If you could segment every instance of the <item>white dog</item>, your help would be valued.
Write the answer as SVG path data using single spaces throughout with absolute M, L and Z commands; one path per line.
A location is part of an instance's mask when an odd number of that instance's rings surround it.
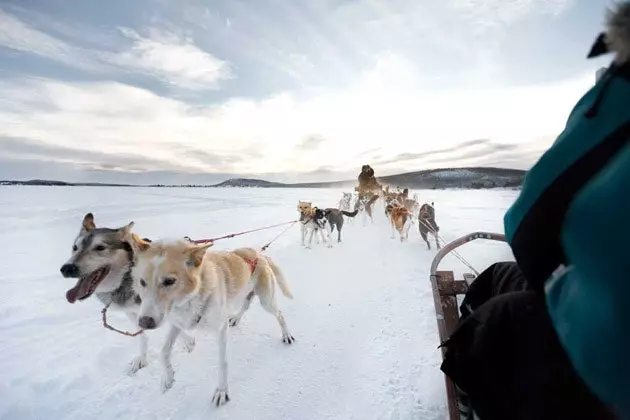
M 133 269 L 134 287 L 141 299 L 137 325 L 144 329 L 157 329 L 167 321 L 171 325 L 160 358 L 163 367 L 162 384 L 163 393 L 171 388 L 174 382 L 174 372 L 170 359 L 173 344 L 182 330 L 208 328 L 218 333 L 218 351 L 219 361 L 218 386 L 213 397 L 213 403 L 218 406 L 225 404 L 229 399 L 227 346 L 228 325 L 236 325 L 248 308 L 254 296 L 258 296 L 262 307 L 276 318 L 282 331 L 282 341 L 290 345 L 294 340 L 276 303 L 274 292 L 276 284 L 287 298 L 293 298 L 278 266 L 269 258 L 254 248 L 242 248 L 229 252 L 206 252 L 212 244 L 205 245 L 195 245 L 187 241 L 178 241 L 171 244 L 147 243 L 135 237 L 132 244 L 137 251 L 137 258 Z M 230 318 L 229 308 L 238 304 L 241 309 Z

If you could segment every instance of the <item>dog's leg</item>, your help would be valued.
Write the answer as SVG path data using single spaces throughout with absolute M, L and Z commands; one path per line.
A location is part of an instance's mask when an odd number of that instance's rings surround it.
M 325 244 L 327 248 L 332 248 L 332 244 L 330 241 L 330 237 L 332 234 L 329 236 L 323 231 L 326 229 L 320 229 L 319 231 L 321 235 L 323 244 Z
M 341 230 L 343 223 L 343 215 L 342 217 L 342 221 L 338 224 L 337 225 L 338 239 L 338 243 L 342 242 L 341 241 Z
M 190 335 L 184 331 L 181 331 L 180 336 L 181 334 L 181 339 L 183 343 L 184 350 L 190 353 L 194 350 L 196 343 L 195 337 Z
M 230 317 L 229 321 L 229 325 L 232 327 L 238 325 L 244 314 L 249 308 L 249 307 L 254 296 L 255 295 L 253 291 L 248 293 L 239 312 L 231 317 Z
M 410 215 L 406 222 L 404 228 L 403 226 L 404 240 L 407 241 L 408 241 L 409 231 L 413 223 L 413 220 Z
M 139 344 L 139 355 L 133 358 L 130 363 L 127 371 L 129 375 L 133 375 L 148 364 L 147 358 L 148 344 L 148 338 L 146 333 L 141 333 L 143 334 L 139 334 L 137 339 Z M 137 326 L 136 314 L 126 313 L 130 321 L 133 325 Z
M 314 231 L 313 229 L 309 229 L 307 243 L 306 248 L 311 248 L 312 241 L 314 233 Z
M 218 380 L 218 386 L 211 401 L 217 406 L 221 406 L 230 401 L 228 385 L 228 363 L 227 359 L 228 323 L 226 318 L 222 323 L 222 324 L 218 332 L 219 367 Z
M 164 393 L 172 387 L 174 382 L 174 371 L 170 359 L 174 344 L 181 331 L 182 330 L 174 325 L 171 325 L 166 337 L 166 339 L 162 347 L 159 358 L 163 369 L 161 381 L 161 391 Z
M 431 245 L 428 239 L 428 233 L 423 231 L 421 231 L 421 235 L 423 240 L 425 241 L 428 247 L 428 250 L 431 250 Z
M 305 246 L 305 241 L 306 233 L 306 227 L 304 223 L 301 223 L 301 246 Z
M 295 340 L 289 331 L 282 313 L 278 308 L 275 299 L 273 292 L 266 293 L 260 289 L 259 297 L 262 308 L 265 310 L 276 318 L 280 326 L 282 333 L 282 342 L 288 344 L 292 344 Z

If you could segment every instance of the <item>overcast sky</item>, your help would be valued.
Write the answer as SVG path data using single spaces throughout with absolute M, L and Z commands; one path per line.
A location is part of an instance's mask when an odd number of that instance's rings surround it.
M 613 3 L 603 0 L 168 0 L 23 0 L 12 2 L 0 1 L 0 179 L 46 178 L 50 179 L 131 182 L 214 182 L 236 175 L 284 181 L 326 180 L 355 178 L 361 165 L 369 162 L 380 175 L 438 167 L 491 166 L 527 169 L 560 132 L 574 103 L 595 82 L 595 71 L 611 59 L 586 60 L 586 54 L 602 26 L 605 7 Z

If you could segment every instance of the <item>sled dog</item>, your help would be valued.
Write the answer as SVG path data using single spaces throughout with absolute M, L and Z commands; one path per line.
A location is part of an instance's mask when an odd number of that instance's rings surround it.
M 418 217 L 419 231 L 423 239 L 427 244 L 429 251 L 431 248 L 430 242 L 428 240 L 428 232 L 432 233 L 435 239 L 436 246 L 439 250 L 441 248 L 438 239 L 439 226 L 437 224 L 435 218 L 435 213 L 434 204 L 433 202 L 430 204 L 424 203 L 420 208 Z
M 275 290 L 276 284 L 287 298 L 293 298 L 285 279 L 278 266 L 268 257 L 253 248 L 241 248 L 231 251 L 215 252 L 207 251 L 212 244 L 196 245 L 184 240 L 169 243 L 147 242 L 135 237 L 133 241 L 137 256 L 132 270 L 134 281 L 133 287 L 141 299 L 137 323 L 142 329 L 155 329 L 160 327 L 168 320 L 170 325 L 166 341 L 159 356 L 163 369 L 161 386 L 163 393 L 171 388 L 174 382 L 174 370 L 170 359 L 173 344 L 182 330 L 195 329 L 205 329 L 215 331 L 218 336 L 218 385 L 211 401 L 218 407 L 230 401 L 228 378 L 228 362 L 227 355 L 228 325 L 236 325 L 248 308 L 254 296 L 258 296 L 262 307 L 276 318 L 280 326 L 283 343 L 292 344 L 294 340 L 276 303 Z M 230 317 L 231 306 L 239 306 L 238 311 Z
M 126 226 L 116 229 L 96 227 L 93 214 L 89 213 L 84 216 L 78 235 L 73 242 L 71 256 L 61 267 L 60 271 L 63 277 L 78 279 L 75 285 L 66 292 L 66 299 L 71 303 L 85 300 L 93 295 L 111 310 L 123 311 L 135 327 L 141 298 L 131 289 L 133 281 L 131 273 L 134 257 L 134 252 L 127 238 L 131 235 L 132 222 Z M 139 344 L 139 353 L 131 362 L 128 369 L 128 374 L 133 374 L 147 365 L 148 336 L 143 333 L 135 337 Z M 195 342 L 194 338 L 185 333 L 182 337 L 186 350 L 190 352 L 194 349 Z
M 411 213 L 404 207 L 399 205 L 393 202 L 386 206 L 386 215 L 388 216 L 391 226 L 392 232 L 391 239 L 395 238 L 395 231 L 398 231 L 400 238 L 400 242 L 408 241 L 409 230 L 411 226 L 411 219 L 412 221 Z

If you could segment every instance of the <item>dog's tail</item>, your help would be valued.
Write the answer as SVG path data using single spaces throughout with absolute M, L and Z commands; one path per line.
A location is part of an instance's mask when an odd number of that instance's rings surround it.
M 268 262 L 269 266 L 274 274 L 275 280 L 278 285 L 284 296 L 290 299 L 293 299 L 293 296 L 288 287 L 285 277 L 280 269 L 271 258 L 265 256 L 266 261 Z
M 352 212 L 348 212 L 343 210 L 341 211 L 343 215 L 350 217 L 355 217 L 358 213 L 358 209 L 356 209 Z

